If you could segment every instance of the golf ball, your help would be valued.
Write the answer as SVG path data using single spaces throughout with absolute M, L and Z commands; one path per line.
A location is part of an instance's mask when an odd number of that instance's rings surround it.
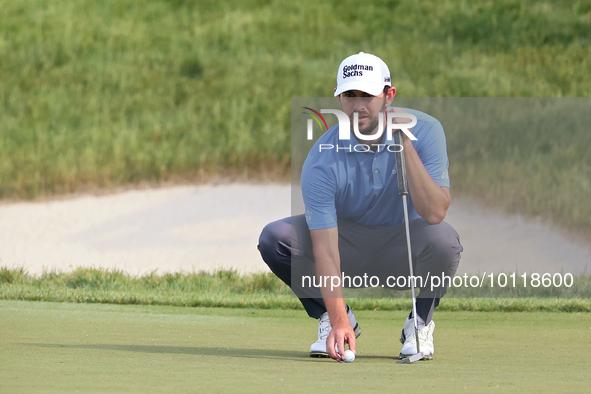
M 350 350 L 346 350 L 345 353 L 345 357 L 344 361 L 348 363 L 353 362 L 355 359 L 355 354 L 354 352 Z

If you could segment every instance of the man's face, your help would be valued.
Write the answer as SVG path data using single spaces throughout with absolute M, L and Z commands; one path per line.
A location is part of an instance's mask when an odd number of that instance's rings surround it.
M 339 101 L 343 110 L 350 119 L 352 129 L 354 126 L 354 113 L 358 113 L 358 129 L 361 134 L 366 135 L 376 134 L 379 123 L 379 114 L 384 112 L 387 106 L 392 102 L 391 97 L 387 97 L 383 91 L 379 96 L 372 96 L 364 92 L 356 90 L 343 92 L 339 97 Z

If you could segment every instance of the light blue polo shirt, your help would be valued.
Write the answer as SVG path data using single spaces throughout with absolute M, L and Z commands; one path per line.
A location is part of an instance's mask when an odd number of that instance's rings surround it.
M 396 160 L 393 146 L 390 152 L 385 145 L 380 147 L 379 152 L 364 152 L 359 142 L 351 132 L 350 140 L 338 140 L 339 128 L 338 123 L 322 135 L 311 149 L 303 166 L 301 178 L 301 187 L 306 210 L 305 216 L 310 230 L 332 228 L 337 226 L 337 220 L 347 219 L 364 226 L 392 226 L 404 222 L 402 198 L 398 193 Z M 417 123 L 411 132 L 418 139 L 412 143 L 428 173 L 439 186 L 450 187 L 446 141 L 443 127 L 437 119 L 420 111 L 404 108 L 410 113 L 416 115 Z M 420 217 L 408 196 L 409 221 Z M 387 143 L 385 131 L 382 143 Z

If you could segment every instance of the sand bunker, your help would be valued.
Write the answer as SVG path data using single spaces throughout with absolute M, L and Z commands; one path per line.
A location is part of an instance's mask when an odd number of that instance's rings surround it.
M 234 268 L 243 273 L 268 270 L 256 249 L 259 233 L 266 223 L 291 215 L 290 185 L 264 185 L 230 184 L 217 186 L 185 186 L 131 191 L 105 196 L 85 196 L 42 202 L 28 202 L 0 205 L 0 266 L 24 266 L 30 273 L 38 273 L 45 269 L 69 270 L 77 266 L 115 268 L 139 275 L 151 271 L 165 272 Z M 459 231 L 464 250 L 459 272 L 560 272 L 581 273 L 591 268 L 591 247 L 571 240 L 549 226 L 517 216 L 507 216 L 455 198 L 445 220 Z

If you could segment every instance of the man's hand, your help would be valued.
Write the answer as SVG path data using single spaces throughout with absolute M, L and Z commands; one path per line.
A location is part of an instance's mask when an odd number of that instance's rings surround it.
M 393 122 L 397 124 L 404 124 L 411 123 L 413 119 L 409 118 L 399 117 L 395 117 L 394 119 L 393 117 Z M 396 113 L 407 113 L 409 112 L 405 110 L 400 108 L 391 107 L 387 107 L 385 111 L 386 117 L 387 113 L 391 112 Z M 401 133 L 403 134 L 403 141 L 409 138 L 408 137 L 405 133 Z M 408 131 L 412 133 L 412 128 L 407 128 Z
M 338 361 L 341 361 L 345 359 L 345 342 L 349 343 L 349 349 L 355 353 L 355 333 L 348 319 L 344 323 L 338 324 L 332 324 L 332 330 L 327 338 L 326 343 L 327 354 L 332 358 Z M 338 353 L 335 349 L 335 343 L 338 349 Z

